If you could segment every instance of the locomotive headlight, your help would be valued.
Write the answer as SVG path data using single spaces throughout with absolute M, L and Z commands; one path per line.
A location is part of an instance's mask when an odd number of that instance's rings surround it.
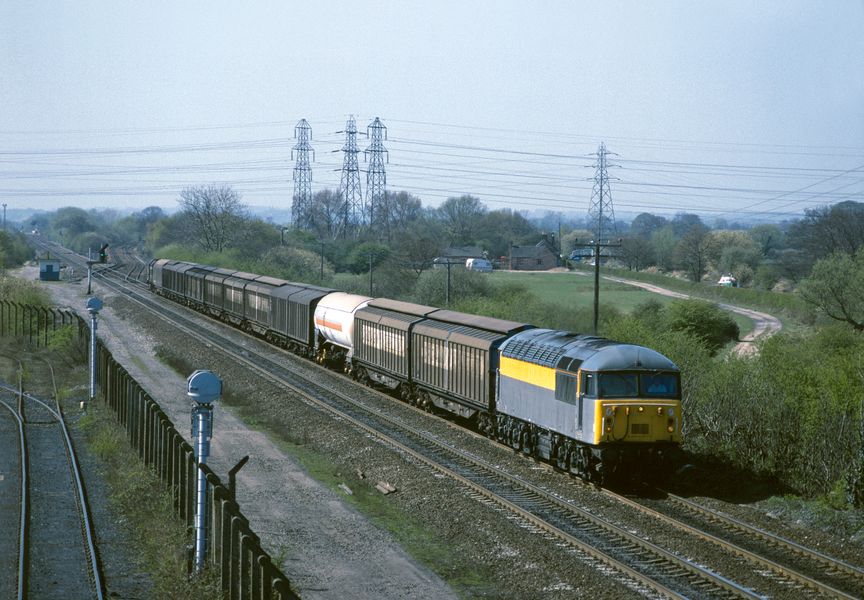
M 661 407 L 657 407 L 657 415 L 658 417 L 662 416 L 663 412 L 663 408 Z
M 638 412 L 642 413 L 643 411 L 644 413 L 644 408 L 643 406 L 639 406 L 638 408 Z
M 609 406 L 608 405 L 605 409 L 605 414 L 607 417 L 611 417 L 614 413 L 614 411 L 613 407 Z
M 669 407 L 667 410 L 667 415 L 670 417 L 674 417 L 675 412 L 674 407 Z

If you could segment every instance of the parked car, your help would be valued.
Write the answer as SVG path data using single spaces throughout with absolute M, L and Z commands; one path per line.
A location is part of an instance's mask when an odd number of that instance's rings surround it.
M 465 266 L 468 271 L 488 272 L 492 272 L 492 265 L 489 260 L 481 258 L 470 258 L 466 260 Z

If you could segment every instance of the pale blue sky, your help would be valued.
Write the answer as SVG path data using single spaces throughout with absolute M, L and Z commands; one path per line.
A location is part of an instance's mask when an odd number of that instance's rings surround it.
M 591 194 L 591 156 L 601 141 L 620 156 L 612 194 L 618 212 L 689 210 L 733 218 L 762 210 L 791 216 L 819 203 L 864 199 L 864 5 L 861 1 L 797 2 L 449 2 L 73 2 L 2 2 L 0 8 L 0 197 L 11 206 L 173 206 L 180 188 L 195 183 L 231 182 L 251 205 L 290 206 L 294 123 L 305 117 L 313 127 L 314 190 L 338 185 L 344 120 L 355 113 L 360 131 L 377 115 L 389 126 L 388 189 L 411 191 L 432 206 L 453 195 L 473 192 L 492 208 L 586 210 Z

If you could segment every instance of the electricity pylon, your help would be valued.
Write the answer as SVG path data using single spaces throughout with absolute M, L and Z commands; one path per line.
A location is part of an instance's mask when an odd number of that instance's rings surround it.
M 297 142 L 292 149 L 292 159 L 297 152 L 296 162 L 293 173 L 294 185 L 294 192 L 292 206 L 292 220 L 295 227 L 302 229 L 310 229 L 312 225 L 312 172 L 310 164 L 310 153 L 314 161 L 314 151 L 310 143 L 312 136 L 311 126 L 305 119 L 301 119 L 295 127 L 295 138 Z
M 358 151 L 356 139 L 357 134 L 356 123 L 352 114 L 347 121 L 345 130 L 346 140 L 341 150 L 344 154 L 343 164 L 339 191 L 342 202 L 340 210 L 340 235 L 347 236 L 356 231 L 357 224 L 362 221 L 362 197 L 357 157 Z
M 377 116 L 374 121 L 367 128 L 367 136 L 371 138 L 371 143 L 363 154 L 369 162 L 369 167 L 367 171 L 367 183 L 366 200 L 364 208 L 364 216 L 371 230 L 376 228 L 379 223 L 375 221 L 386 221 L 386 173 L 384 165 L 384 155 L 387 154 L 389 163 L 389 154 L 382 142 L 387 138 L 387 129 Z

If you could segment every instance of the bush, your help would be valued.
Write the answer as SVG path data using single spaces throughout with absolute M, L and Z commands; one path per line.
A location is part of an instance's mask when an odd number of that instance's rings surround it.
M 486 275 L 461 268 L 452 268 L 450 275 L 450 307 L 473 297 L 488 297 L 491 293 L 492 287 Z M 447 292 L 447 269 L 432 269 L 422 273 L 414 287 L 413 298 L 416 303 L 442 307 L 446 306 Z
M 738 326 L 728 313 L 715 305 L 708 302 L 696 300 L 673 300 L 666 310 L 665 324 L 672 330 L 687 332 L 701 340 L 711 352 L 715 353 L 727 343 L 738 339 L 739 331 Z
M 37 283 L 21 279 L 6 277 L 0 277 L 0 299 L 27 305 L 39 307 L 48 307 L 50 304 L 50 299 L 47 291 L 40 287 Z
M 681 368 L 682 378 L 685 448 L 759 475 L 771 476 L 784 485 L 812 498 L 825 497 L 835 506 L 846 504 L 864 506 L 864 388 L 859 366 L 864 352 L 864 339 L 842 326 L 831 327 L 806 335 L 779 334 L 762 343 L 759 354 L 748 358 L 726 357 L 721 362 L 711 358 L 711 351 L 703 339 L 690 330 L 677 330 L 657 326 L 652 310 L 643 310 L 642 318 L 630 316 L 610 321 L 603 334 L 616 340 L 650 347 L 667 356 Z

